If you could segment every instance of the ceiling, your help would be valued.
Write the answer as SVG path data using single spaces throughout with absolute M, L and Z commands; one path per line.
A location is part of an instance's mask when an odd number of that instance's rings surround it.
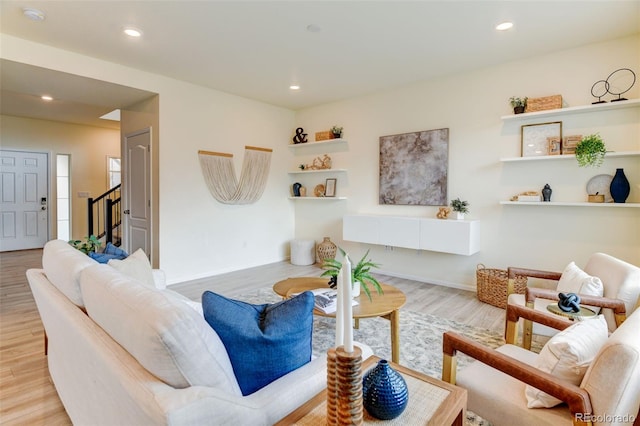
M 212 1 L 75 1 L 48 1 L 4 0 L 0 3 L 0 29 L 6 34 L 155 73 L 294 110 L 372 93 L 437 77 L 634 34 L 640 33 L 640 1 L 454 1 Z M 74 88 L 74 76 L 38 69 L 27 71 L 28 66 L 2 61 L 2 113 L 37 111 L 35 93 L 59 90 L 58 79 L 68 85 L 55 98 L 88 106 L 111 107 L 124 104 L 100 82 L 79 77 L 78 87 Z M 23 7 L 37 8 L 47 15 L 43 22 L 34 22 L 23 17 Z M 140 39 L 131 39 L 123 35 L 122 29 L 130 24 L 144 31 Z M 505 32 L 495 32 L 495 25 L 506 20 L 514 21 L 514 28 Z M 300 91 L 289 90 L 291 84 L 301 85 Z M 29 95 L 33 104 L 24 99 L 23 94 Z

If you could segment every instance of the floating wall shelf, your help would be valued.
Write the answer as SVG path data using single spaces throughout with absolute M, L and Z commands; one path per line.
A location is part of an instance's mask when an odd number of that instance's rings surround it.
M 640 107 L 640 99 L 634 99 L 630 100 L 614 102 L 610 102 L 602 104 L 588 105 L 571 107 L 549 110 L 503 116 L 500 118 L 504 121 L 514 121 L 532 118 L 555 117 L 566 115 L 583 113 L 600 112 L 610 110 L 631 108 Z
M 347 170 L 345 169 L 322 169 L 320 170 L 301 170 L 288 172 L 289 175 L 314 174 L 319 173 L 326 173 L 343 172 L 347 172 Z
M 328 201 L 345 200 L 348 198 L 344 197 L 314 197 L 307 196 L 303 197 L 287 197 L 291 200 L 295 200 L 314 201 Z
M 345 139 L 330 139 L 330 140 L 311 142 L 302 143 L 296 144 L 288 144 L 289 148 L 293 148 L 294 149 L 314 146 L 329 145 L 337 144 L 341 143 L 345 143 L 348 141 Z
M 640 203 L 599 203 L 577 202 L 530 202 L 508 201 L 501 201 L 500 204 L 505 205 L 531 206 L 538 207 L 589 207 L 612 208 L 640 208 Z
M 520 162 L 543 161 L 547 161 L 564 160 L 573 159 L 575 162 L 576 156 L 573 154 L 569 154 L 565 155 L 549 155 L 541 156 L 519 157 L 515 157 L 501 158 L 500 161 L 503 162 Z M 640 156 L 640 151 L 622 151 L 618 152 L 607 152 L 604 158 L 627 157 Z

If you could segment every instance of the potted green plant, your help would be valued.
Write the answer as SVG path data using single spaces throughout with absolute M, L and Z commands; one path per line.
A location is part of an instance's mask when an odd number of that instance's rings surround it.
M 463 201 L 458 198 L 455 198 L 457 199 L 451 201 L 450 205 L 456 214 L 458 220 L 462 220 L 464 219 L 464 215 L 469 212 L 469 205 L 468 201 Z
M 98 250 L 101 245 L 101 241 L 94 235 L 89 235 L 91 236 L 85 237 L 81 240 L 70 240 L 69 243 L 70 245 L 88 255 L 89 252 L 94 252 Z
M 576 145 L 575 154 L 576 158 L 580 167 L 590 166 L 595 167 L 599 167 L 602 165 L 606 151 L 605 145 L 600 135 L 596 133 L 583 137 L 581 141 Z
M 367 258 L 369 249 L 364 255 L 357 264 L 354 264 L 343 249 L 339 247 L 339 251 L 342 253 L 343 257 L 347 257 L 351 261 L 352 267 L 351 271 L 354 297 L 358 297 L 361 287 L 371 301 L 371 295 L 369 285 L 375 288 L 378 294 L 382 294 L 383 290 L 376 278 L 372 276 L 370 272 L 371 268 L 378 268 L 380 265 Z M 323 261 L 322 268 L 327 270 L 320 275 L 323 277 L 332 277 L 332 279 L 336 279 L 342 267 L 342 263 L 334 258 L 330 258 Z M 358 286 L 354 285 L 359 282 Z
M 332 135 L 333 133 L 334 138 L 341 138 L 343 129 L 343 127 L 333 126 L 331 129 Z
M 528 97 L 521 98 L 519 97 L 511 97 L 510 99 L 510 103 L 514 111 L 514 114 L 517 114 L 524 113 L 527 103 Z

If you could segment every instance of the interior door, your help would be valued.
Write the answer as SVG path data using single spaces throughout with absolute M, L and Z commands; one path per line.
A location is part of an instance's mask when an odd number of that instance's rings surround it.
M 130 254 L 141 247 L 150 258 L 151 254 L 151 232 L 152 228 L 151 217 L 151 129 L 146 129 L 125 135 L 125 146 L 123 186 L 123 203 L 125 225 L 124 230 L 124 247 Z
M 8 251 L 38 248 L 42 248 L 48 239 L 49 232 L 48 201 L 48 153 L 0 150 L 0 251 Z

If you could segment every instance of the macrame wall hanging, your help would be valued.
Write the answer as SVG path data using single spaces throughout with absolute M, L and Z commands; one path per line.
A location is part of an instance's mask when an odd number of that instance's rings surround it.
M 245 146 L 245 152 L 241 174 L 239 183 L 234 168 L 232 154 L 204 151 L 198 151 L 200 165 L 209 190 L 215 199 L 222 203 L 229 204 L 250 204 L 259 200 L 265 188 L 269 171 L 272 149 Z

